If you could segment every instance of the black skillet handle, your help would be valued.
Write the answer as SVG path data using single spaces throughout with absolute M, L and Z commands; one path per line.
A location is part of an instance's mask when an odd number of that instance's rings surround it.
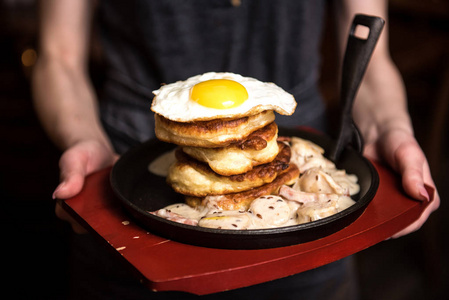
M 341 117 L 339 134 L 336 145 L 330 155 L 331 160 L 337 161 L 342 150 L 350 143 L 358 152 L 362 153 L 363 149 L 363 139 L 359 131 L 352 118 L 352 110 L 354 99 L 366 70 L 367 66 L 384 25 L 385 21 L 378 17 L 357 14 L 354 19 L 350 30 L 346 49 L 343 62 L 340 101 L 341 99 Z M 363 26 L 369 28 L 369 33 L 366 39 L 355 36 L 356 26 Z

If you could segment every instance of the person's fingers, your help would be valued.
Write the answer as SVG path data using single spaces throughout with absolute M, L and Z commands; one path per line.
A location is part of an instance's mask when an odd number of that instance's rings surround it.
M 400 237 L 420 229 L 429 217 L 431 213 L 439 207 L 440 199 L 431 175 L 427 160 L 421 148 L 411 132 L 399 129 L 389 131 L 380 136 L 379 140 L 368 149 L 364 152 L 375 157 L 378 154 L 386 160 L 393 169 L 401 175 L 403 188 L 406 194 L 414 199 L 422 201 L 428 201 L 433 198 L 432 203 L 427 207 L 418 220 L 404 229 L 392 236 L 394 238 Z M 432 188 L 429 191 L 425 186 Z
M 379 143 L 380 148 L 380 152 L 387 162 L 401 175 L 404 191 L 410 196 L 415 199 L 428 202 L 429 196 L 424 186 L 424 167 L 427 163 L 425 156 L 413 134 L 405 130 L 398 129 L 396 130 L 392 130 L 381 135 Z
M 76 196 L 82 190 L 86 176 L 93 172 L 112 164 L 118 159 L 118 155 L 112 152 L 110 148 L 96 141 L 86 141 L 75 145 L 64 152 L 59 161 L 60 171 L 60 183 L 53 193 L 53 199 L 67 199 Z M 76 233 L 83 233 L 87 231 L 57 203 L 55 209 L 55 214 L 61 219 L 69 222 Z
M 433 194 L 428 195 L 434 200 L 432 202 L 426 209 L 422 214 L 418 220 L 399 232 L 392 236 L 392 238 L 398 238 L 413 232 L 421 228 L 422 226 L 427 220 L 432 212 L 434 212 L 439 207 L 440 203 L 440 199 L 437 191 L 435 190 L 434 189 Z
M 87 173 L 87 158 L 85 153 L 76 149 L 69 149 L 62 155 L 59 163 L 60 167 L 60 183 L 53 193 L 53 198 L 63 199 L 67 199 L 72 197 L 79 193 L 82 188 L 84 183 L 84 179 Z
M 102 144 L 95 141 L 87 141 L 78 144 L 69 149 L 64 152 L 60 159 L 59 165 L 60 167 L 60 183 L 53 193 L 53 199 L 67 199 L 72 197 L 80 192 L 84 184 L 85 177 L 91 173 L 107 166 L 114 164 L 118 157 L 115 153 L 111 152 L 111 149 Z
M 415 199 L 423 201 L 429 201 L 429 196 L 424 186 L 424 167 L 426 164 L 426 159 L 422 151 L 416 142 L 412 141 L 406 142 L 399 145 L 394 154 L 394 159 L 397 170 L 402 176 L 402 184 L 405 192 Z
M 426 201 L 433 199 L 432 203 L 427 207 L 418 220 L 404 229 L 394 235 L 393 238 L 397 238 L 403 236 L 420 229 L 429 217 L 431 213 L 439 207 L 440 199 L 431 175 L 430 169 L 425 156 L 418 144 L 414 141 L 410 141 L 401 144 L 395 152 L 394 157 L 398 171 L 402 174 L 402 182 L 405 192 L 415 199 Z M 432 194 L 425 188 L 425 184 L 433 188 Z

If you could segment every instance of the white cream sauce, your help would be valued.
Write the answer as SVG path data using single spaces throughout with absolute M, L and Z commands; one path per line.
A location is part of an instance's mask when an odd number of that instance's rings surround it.
M 148 167 L 149 172 L 162 177 L 166 177 L 168 175 L 168 171 L 171 164 L 175 162 L 176 158 L 175 157 L 175 150 L 174 150 L 167 152 L 158 157 L 149 164 Z
M 215 205 L 209 205 L 196 209 L 182 203 L 174 204 L 151 213 L 176 222 L 209 228 L 239 230 L 273 228 L 295 225 L 318 220 L 337 213 L 349 207 L 355 203 L 350 196 L 358 193 L 360 189 L 355 175 L 347 174 L 345 170 L 338 170 L 333 163 L 323 156 L 324 150 L 317 145 L 309 141 L 294 137 L 291 142 L 292 154 L 291 163 L 297 164 L 301 172 L 299 177 L 293 186 L 282 186 L 278 195 L 267 195 L 254 200 L 247 211 L 226 211 L 217 209 Z M 175 159 L 173 150 L 164 154 L 149 165 L 149 171 L 161 176 L 166 176 L 169 166 Z

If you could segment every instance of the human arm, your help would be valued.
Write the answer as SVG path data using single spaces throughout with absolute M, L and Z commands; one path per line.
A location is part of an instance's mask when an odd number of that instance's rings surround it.
M 338 45 L 340 53 L 344 52 L 350 26 L 354 15 L 360 13 L 379 16 L 386 20 L 386 25 L 374 52 L 354 104 L 354 118 L 365 139 L 365 154 L 376 159 L 383 159 L 402 176 L 402 184 L 406 193 L 417 200 L 426 201 L 430 198 L 424 186 L 426 184 L 435 188 L 428 164 L 424 154 L 415 138 L 411 120 L 407 108 L 407 100 L 404 86 L 400 75 L 389 54 L 388 37 L 387 1 L 371 0 L 338 0 L 333 8 L 337 25 Z M 440 200 L 438 194 L 435 189 L 434 200 L 423 213 L 419 220 L 395 235 L 396 238 L 419 229 L 433 211 L 438 208 Z
M 54 192 L 53 198 L 66 199 L 72 197 L 81 191 L 86 175 L 113 163 L 117 157 L 101 125 L 98 114 L 97 100 L 88 75 L 88 51 L 91 19 L 93 10 L 92 1 L 84 0 L 47 0 L 41 2 L 40 13 L 40 37 L 39 57 L 34 70 L 32 82 L 33 97 L 35 109 L 44 129 L 52 140 L 63 152 L 60 161 L 60 170 L 61 182 Z M 61 218 L 67 219 L 58 205 L 56 211 Z

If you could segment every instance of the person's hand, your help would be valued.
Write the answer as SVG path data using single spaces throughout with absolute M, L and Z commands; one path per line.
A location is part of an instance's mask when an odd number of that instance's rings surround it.
M 434 183 L 432 179 L 428 163 L 425 156 L 418 143 L 412 134 L 406 130 L 392 128 L 381 135 L 374 141 L 368 141 L 365 150 L 365 154 L 370 157 L 377 158 L 382 157 L 395 170 L 402 176 L 402 185 L 406 193 L 413 198 L 420 201 L 429 201 L 430 197 L 433 196 L 433 201 L 422 214 L 418 220 L 404 229 L 394 235 L 393 238 L 397 238 L 418 230 L 428 218 L 430 214 L 438 208 L 440 203 L 440 199 Z M 425 184 L 435 189 L 434 195 L 429 195 L 425 188 Z
M 88 140 L 80 142 L 69 148 L 64 152 L 59 161 L 60 173 L 60 183 L 53 193 L 53 199 L 67 199 L 75 196 L 81 191 L 84 184 L 85 177 L 90 174 L 101 169 L 114 164 L 118 157 L 109 147 L 95 140 Z M 85 232 L 84 228 L 80 225 L 57 203 L 55 210 L 56 215 L 61 219 L 69 222 L 75 232 L 80 233 Z

